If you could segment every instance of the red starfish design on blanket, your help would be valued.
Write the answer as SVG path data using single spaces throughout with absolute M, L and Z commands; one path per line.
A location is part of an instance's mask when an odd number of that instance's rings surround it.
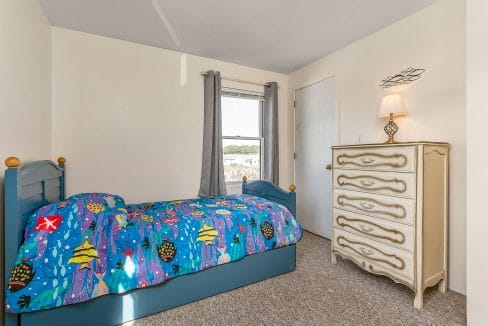
M 39 217 L 36 225 L 35 228 L 36 231 L 42 230 L 51 232 L 56 231 L 62 219 L 62 215 L 53 215 L 51 216 L 43 216 Z
M 131 256 L 132 256 L 132 255 L 135 251 L 136 250 L 129 249 L 128 245 L 126 245 L 126 250 L 122 251 L 126 257 Z

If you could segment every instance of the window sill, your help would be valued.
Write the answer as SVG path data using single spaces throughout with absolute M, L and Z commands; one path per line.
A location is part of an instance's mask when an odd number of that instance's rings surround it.
M 242 192 L 242 183 L 240 182 L 227 182 L 226 185 L 227 194 L 231 195 L 232 194 L 241 194 Z

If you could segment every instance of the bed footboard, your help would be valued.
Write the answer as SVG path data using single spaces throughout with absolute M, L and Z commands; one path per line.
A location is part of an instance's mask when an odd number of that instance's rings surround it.
M 288 192 L 279 187 L 270 181 L 260 180 L 249 182 L 247 181 L 247 177 L 244 176 L 242 186 L 242 194 L 246 194 L 256 196 L 276 202 L 283 205 L 289 209 L 295 217 L 296 215 L 296 194 L 295 192 L 296 188 L 294 184 L 291 184 L 289 188 L 290 191 Z

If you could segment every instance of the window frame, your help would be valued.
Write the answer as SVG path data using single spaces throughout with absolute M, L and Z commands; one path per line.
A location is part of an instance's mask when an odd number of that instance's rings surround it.
M 260 161 L 259 175 L 259 179 L 262 179 L 263 167 L 264 167 L 263 156 L 263 151 L 264 139 L 263 128 L 264 96 L 260 95 L 251 95 L 247 93 L 229 92 L 221 91 L 221 101 L 223 97 L 232 98 L 236 98 L 258 100 L 259 104 L 259 115 L 258 113 L 259 121 L 258 120 L 259 128 L 259 136 L 257 137 L 241 136 L 237 135 L 233 136 L 226 136 L 222 135 L 222 144 L 224 140 L 255 140 L 259 141 L 260 147 L 260 151 L 259 155 Z M 231 186 L 235 186 L 240 185 L 242 181 L 240 180 L 238 181 L 225 181 L 226 185 Z M 224 167 L 224 175 L 225 173 L 225 165 Z M 254 180 L 249 179 L 250 182 Z M 223 149 L 223 143 L 222 145 L 222 151 Z

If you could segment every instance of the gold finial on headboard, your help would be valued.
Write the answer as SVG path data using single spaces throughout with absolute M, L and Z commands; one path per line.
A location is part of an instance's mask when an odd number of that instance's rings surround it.
M 5 160 L 5 165 L 9 168 L 17 168 L 20 164 L 21 163 L 19 158 L 15 157 L 10 157 Z
M 58 164 L 65 164 L 66 160 L 64 157 L 59 157 L 57 160 Z
M 248 176 L 243 176 L 242 179 L 243 182 L 246 183 L 247 183 L 248 178 L 246 177 Z
M 295 192 L 296 188 L 297 187 L 293 184 L 292 183 L 289 187 L 289 189 L 291 192 Z

